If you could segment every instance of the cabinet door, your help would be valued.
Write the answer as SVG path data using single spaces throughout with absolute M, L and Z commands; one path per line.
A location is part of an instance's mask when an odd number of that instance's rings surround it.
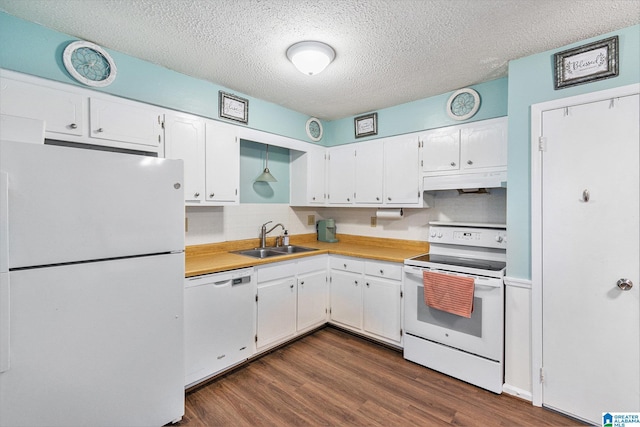
M 401 204 L 419 204 L 421 197 L 420 190 L 419 139 L 415 136 L 401 136 L 388 139 L 384 141 L 384 182 L 385 188 L 384 203 L 388 205 Z
M 46 131 L 49 137 L 56 138 L 56 135 L 51 135 L 51 133 L 64 135 L 83 136 L 85 128 L 85 121 L 83 117 L 86 111 L 86 97 L 73 93 L 3 78 L 0 85 L 0 114 L 36 119 L 45 121 Z
M 424 141 L 422 155 L 423 172 L 454 171 L 459 169 L 460 135 L 460 129 L 444 129 L 431 131 L 424 133 Z
M 162 145 L 162 111 L 154 107 L 140 103 L 136 103 L 126 100 L 90 98 L 90 137 L 102 140 L 119 141 L 138 145 L 147 152 L 150 148 L 157 153 Z
M 363 331 L 373 334 L 398 342 L 401 340 L 401 300 L 400 295 L 401 289 L 400 282 L 389 281 L 370 277 L 366 277 L 363 293 Z
M 506 118 L 499 118 L 478 123 L 474 123 L 474 125 L 461 130 L 461 167 L 464 169 L 471 169 L 492 168 L 507 165 L 507 122 Z
M 328 169 L 329 179 L 328 200 L 330 204 L 353 204 L 355 175 L 354 171 L 355 167 L 355 148 L 352 146 L 343 146 L 329 149 L 329 156 Z
M 278 343 L 294 335 L 296 331 L 296 279 L 292 277 L 276 280 L 258 285 L 257 316 L 257 348 L 259 348 Z
M 383 159 L 383 146 L 378 140 L 372 142 L 360 143 L 356 145 L 355 160 L 355 202 L 359 204 L 381 204 L 383 195 L 383 164 L 385 159 Z
M 206 151 L 206 201 L 211 202 L 226 202 L 226 204 L 237 203 L 239 199 L 238 188 L 239 190 L 240 160 L 239 141 L 237 135 L 237 128 L 232 125 L 210 121 L 206 121 Z
M 331 320 L 335 322 L 339 323 L 359 329 L 362 329 L 362 275 L 332 270 L 331 273 L 330 297 L 331 303 Z
M 298 279 L 297 330 L 299 331 L 325 323 L 326 319 L 326 304 L 327 300 L 326 287 L 326 271 L 322 270 L 316 272 L 298 275 Z
M 205 155 L 204 156 L 205 146 L 204 120 L 197 117 L 185 114 L 172 114 L 166 114 L 165 120 L 166 158 L 175 159 L 180 159 L 184 161 L 184 192 L 187 203 L 199 203 L 204 201 Z
M 309 204 L 324 204 L 326 197 L 326 152 L 323 150 L 315 150 L 307 152 L 307 179 L 308 183 L 307 194 L 307 200 Z

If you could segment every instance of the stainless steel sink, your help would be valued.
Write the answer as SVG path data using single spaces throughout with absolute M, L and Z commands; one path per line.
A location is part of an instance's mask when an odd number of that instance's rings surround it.
M 286 252 L 279 251 L 275 251 L 274 248 L 257 248 L 253 249 L 237 251 L 234 251 L 233 253 L 241 255 L 249 256 L 250 257 L 263 259 L 275 256 L 281 256 L 286 254 Z
M 286 246 L 261 248 L 257 248 L 231 252 L 236 254 L 262 259 L 277 256 L 314 251 L 319 250 L 317 249 L 304 247 L 300 246 L 288 245 Z
M 271 250 L 287 254 L 293 254 L 298 253 L 309 252 L 318 250 L 318 249 L 299 246 L 291 245 L 286 245 L 288 246 L 284 246 L 269 248 Z

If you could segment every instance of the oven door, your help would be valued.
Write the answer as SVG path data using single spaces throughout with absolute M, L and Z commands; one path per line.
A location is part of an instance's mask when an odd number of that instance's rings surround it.
M 503 300 L 503 279 L 470 275 L 434 269 L 426 267 L 404 266 L 404 297 L 405 329 L 406 333 L 475 354 L 495 361 L 502 362 L 503 356 L 504 317 Z M 475 278 L 474 305 L 471 318 L 466 318 L 429 307 L 424 301 L 423 271 L 432 271 L 444 274 L 450 274 Z

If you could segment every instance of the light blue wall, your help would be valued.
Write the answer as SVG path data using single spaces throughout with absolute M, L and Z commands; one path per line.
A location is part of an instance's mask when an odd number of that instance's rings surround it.
M 527 57 L 510 62 L 508 92 L 509 122 L 507 213 L 507 225 L 509 232 L 507 255 L 507 274 L 513 278 L 531 279 L 531 216 L 530 212 L 531 184 L 531 145 L 530 138 L 531 132 L 530 105 L 548 101 L 640 82 L 640 25 L 631 27 L 549 51 Z M 605 80 L 554 91 L 554 71 L 553 55 L 563 50 L 606 38 L 614 35 L 619 35 L 619 76 Z
M 378 132 L 376 136 L 360 138 L 357 141 L 367 140 L 453 125 L 461 123 L 450 118 L 446 112 L 447 101 L 452 92 L 375 111 L 378 115 Z M 507 115 L 507 94 L 508 86 L 507 77 L 471 86 L 480 94 L 481 106 L 476 114 L 469 122 L 488 119 Z M 325 130 L 328 136 L 322 140 L 325 145 L 332 146 L 356 141 L 354 134 L 354 120 L 355 116 L 325 123 Z
M 116 80 L 108 87 L 95 89 L 111 94 L 201 116 L 218 120 L 218 90 L 235 93 L 228 89 L 210 82 L 191 77 L 136 58 L 112 50 L 106 49 L 116 63 L 118 72 Z M 65 83 L 81 86 L 67 73 L 62 61 L 63 49 L 76 38 L 0 12 L 0 67 Z M 312 142 L 305 133 L 305 126 L 308 116 L 265 101 L 236 92 L 236 94 L 249 100 L 249 122 L 248 127 L 308 142 Z
M 289 204 L 290 177 L 289 158 L 289 150 L 281 147 L 269 146 L 268 166 L 272 175 L 276 178 L 278 182 L 255 182 L 255 179 L 264 171 L 266 156 L 266 145 L 250 141 L 241 140 L 240 151 L 241 156 L 240 165 L 241 172 L 240 183 L 240 203 L 278 203 Z

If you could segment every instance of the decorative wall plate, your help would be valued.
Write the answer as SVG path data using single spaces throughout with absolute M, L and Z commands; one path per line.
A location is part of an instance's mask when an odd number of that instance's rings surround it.
M 312 117 L 307 120 L 306 125 L 306 132 L 308 136 L 312 141 L 317 142 L 321 140 L 323 135 L 323 128 L 320 120 L 314 117 Z
M 96 87 L 103 87 L 109 85 L 115 80 L 117 72 L 115 63 L 111 57 L 105 50 L 91 42 L 81 41 L 77 41 L 69 44 L 65 49 L 63 53 L 63 62 L 68 72 L 78 81 L 86 85 Z
M 480 99 L 479 95 L 475 90 L 468 88 L 464 88 L 454 92 L 450 97 L 447 103 L 447 114 L 452 118 L 456 120 L 466 120 L 476 114 L 480 106 Z

